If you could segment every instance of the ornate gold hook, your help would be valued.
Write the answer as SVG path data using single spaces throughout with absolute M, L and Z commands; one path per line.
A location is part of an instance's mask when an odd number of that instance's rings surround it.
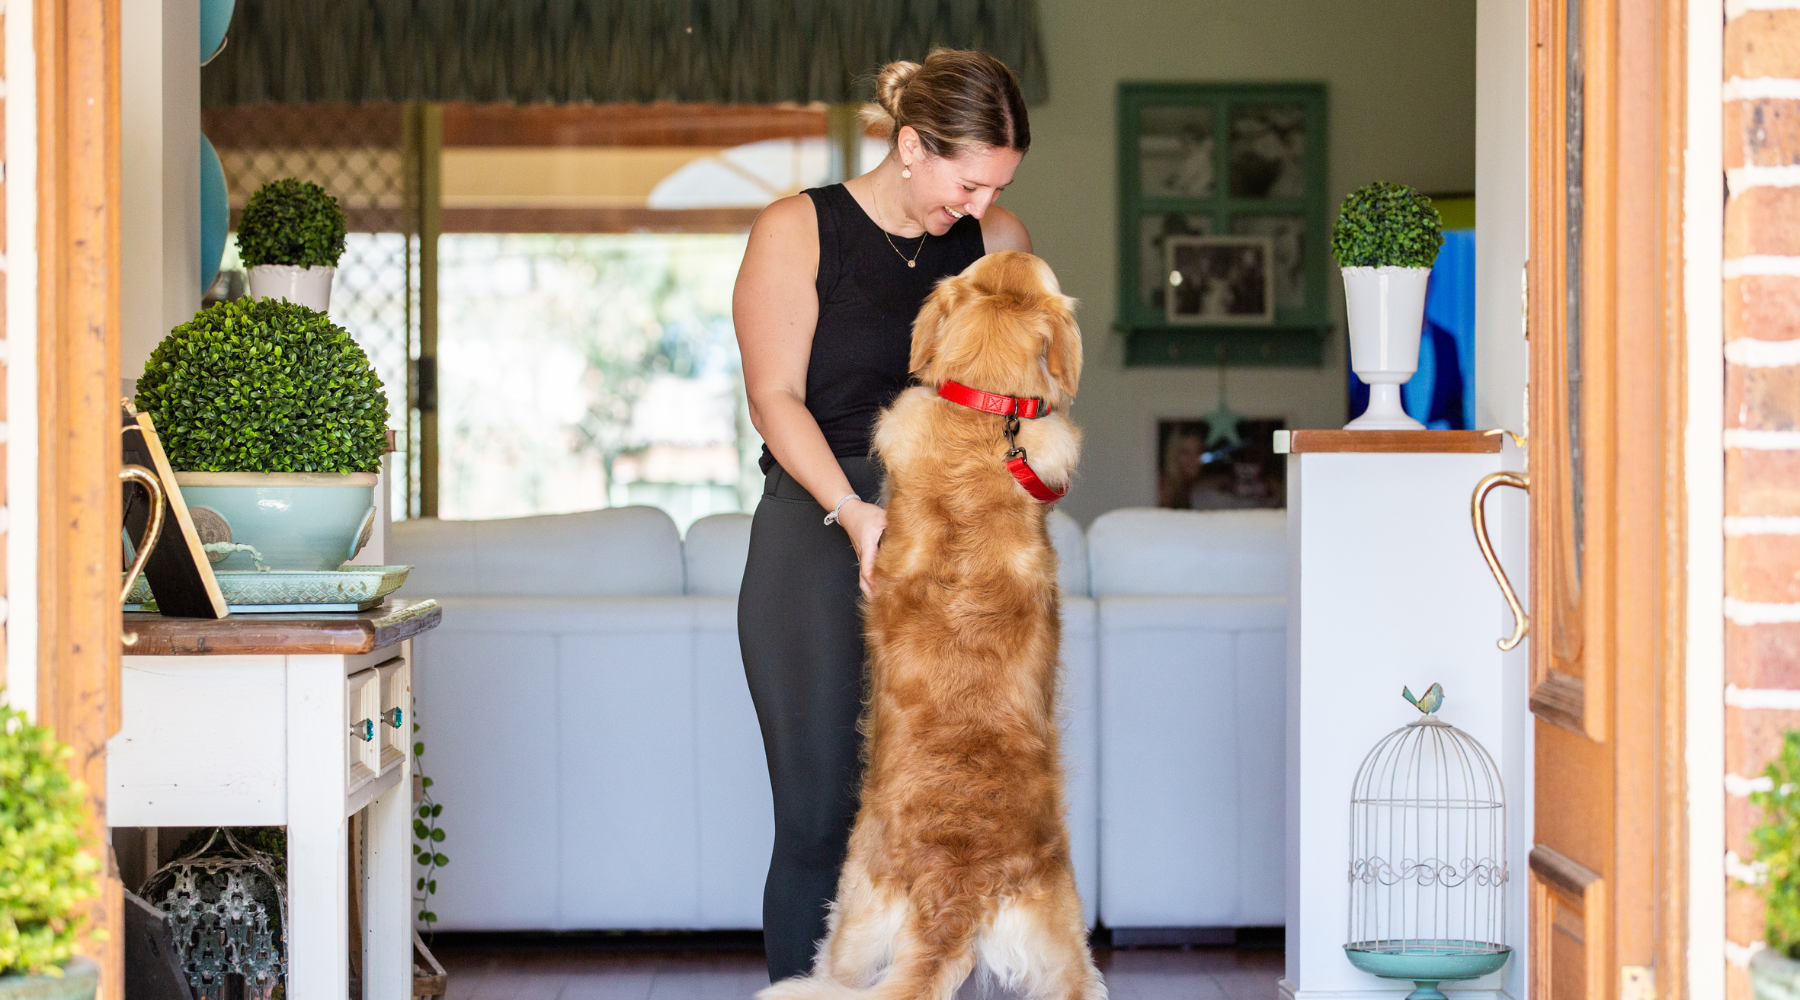
M 1511 636 L 1497 641 L 1498 648 L 1505 651 L 1515 648 L 1525 637 L 1529 630 L 1530 620 L 1495 553 L 1488 534 L 1485 516 L 1485 501 L 1488 493 L 1497 486 L 1509 486 L 1529 491 L 1529 477 L 1525 474 L 1502 471 L 1485 476 L 1477 485 L 1471 499 L 1471 513 L 1474 533 L 1480 550 L 1515 618 L 1514 630 Z
M 134 483 L 143 487 L 150 496 L 150 511 L 144 535 L 137 545 L 136 555 L 127 572 L 120 595 L 120 602 L 124 603 L 157 543 L 164 523 L 164 492 L 162 484 L 153 472 L 142 465 L 125 465 L 119 472 L 119 481 Z

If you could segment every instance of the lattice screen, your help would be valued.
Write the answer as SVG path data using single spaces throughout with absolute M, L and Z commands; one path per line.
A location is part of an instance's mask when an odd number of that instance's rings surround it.
M 332 290 L 330 318 L 350 332 L 364 348 L 385 385 L 390 401 L 389 426 L 395 429 L 403 453 L 394 456 L 396 518 L 417 509 L 416 420 L 408 395 L 408 367 L 418 352 L 418 220 L 414 156 L 408 145 L 402 105 L 259 105 L 203 109 L 203 129 L 218 151 L 225 174 L 234 223 L 251 194 L 265 183 L 287 176 L 315 182 L 337 198 L 347 215 L 350 231 Z M 243 292 L 243 280 L 227 270 L 237 266 L 234 241 L 228 247 L 225 266 L 209 297 L 227 298 Z

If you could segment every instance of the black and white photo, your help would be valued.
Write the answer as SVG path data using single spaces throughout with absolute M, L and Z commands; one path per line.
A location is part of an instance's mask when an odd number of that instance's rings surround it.
M 1171 236 L 1164 243 L 1168 290 L 1165 296 L 1167 321 L 1172 324 L 1203 325 L 1265 325 L 1274 322 L 1275 292 L 1272 240 L 1266 236 Z

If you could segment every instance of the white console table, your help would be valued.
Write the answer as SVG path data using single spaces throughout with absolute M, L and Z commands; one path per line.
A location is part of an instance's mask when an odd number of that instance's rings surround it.
M 1419 716 L 1400 696 L 1404 685 L 1421 694 L 1435 681 L 1447 692 L 1440 717 L 1479 739 L 1500 767 L 1508 803 L 1508 936 L 1515 955 L 1502 972 L 1475 982 L 1440 984 L 1454 998 L 1525 997 L 1526 856 L 1529 849 L 1532 751 L 1524 645 L 1502 654 L 1495 641 L 1512 633 L 1512 616 L 1478 549 L 1471 527 L 1470 495 L 1487 473 L 1523 469 L 1524 454 L 1499 436 L 1447 431 L 1391 432 L 1296 431 L 1277 434 L 1276 451 L 1288 453 L 1286 975 L 1280 985 L 1284 1000 L 1373 1000 L 1404 997 L 1413 984 L 1380 979 L 1352 968 L 1342 949 L 1348 930 L 1350 793 L 1358 767 L 1377 740 Z M 1524 533 L 1502 531 L 1527 501 L 1518 490 L 1501 489 L 1489 498 L 1489 534 L 1520 595 L 1527 593 Z
M 365 613 L 237 615 L 216 622 L 126 613 L 124 631 L 137 637 L 122 665 L 122 729 L 108 744 L 108 822 L 116 826 L 286 826 L 287 834 L 288 924 L 288 997 L 298 1000 L 341 1000 L 348 995 L 350 916 L 348 818 L 361 810 L 366 820 L 362 969 L 365 1000 L 409 1000 L 412 994 L 410 713 L 411 637 L 436 626 L 442 614 L 436 601 L 394 600 Z

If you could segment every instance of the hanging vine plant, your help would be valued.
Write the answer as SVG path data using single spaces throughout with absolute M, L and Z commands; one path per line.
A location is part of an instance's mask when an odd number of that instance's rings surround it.
M 413 758 L 414 773 L 418 775 L 421 792 L 413 823 L 414 843 L 412 847 L 415 866 L 421 870 L 416 879 L 413 901 L 418 907 L 417 919 L 429 928 L 438 921 L 438 915 L 429 907 L 430 899 L 437 891 L 437 872 L 450 861 L 440 848 L 447 835 L 439 823 L 443 805 L 435 802 L 431 792 L 433 781 L 421 767 L 426 744 L 418 738 L 419 728 L 415 697 L 412 703 Z

